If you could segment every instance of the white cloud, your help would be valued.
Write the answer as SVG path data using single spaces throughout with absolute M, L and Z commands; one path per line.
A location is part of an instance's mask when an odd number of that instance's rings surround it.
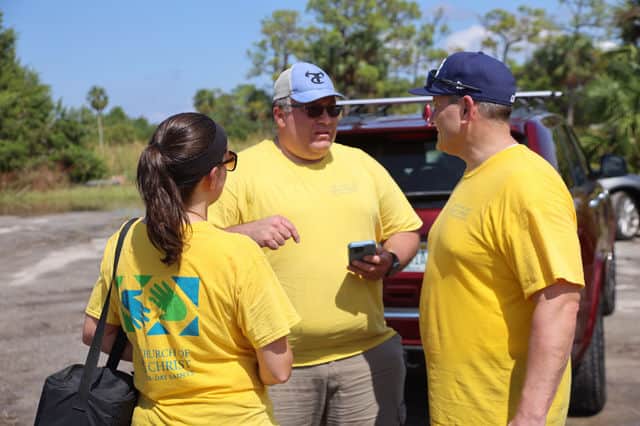
M 597 47 L 602 50 L 605 51 L 609 51 L 617 48 L 620 46 L 615 42 L 610 40 L 606 40 L 597 43 Z
M 474 51 L 481 50 L 481 42 L 486 37 L 487 33 L 486 29 L 480 25 L 474 25 L 463 30 L 452 33 L 444 40 L 445 49 L 450 52 L 458 50 Z

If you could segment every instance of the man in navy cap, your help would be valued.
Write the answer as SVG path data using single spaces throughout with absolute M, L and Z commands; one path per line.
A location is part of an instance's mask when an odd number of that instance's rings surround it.
M 294 368 L 287 384 L 270 387 L 276 421 L 283 426 L 327 425 L 398 425 L 403 423 L 405 411 L 403 397 L 405 369 L 400 338 L 384 321 L 382 299 L 382 277 L 391 275 L 412 259 L 418 249 L 421 221 L 399 188 L 383 167 L 361 150 L 334 143 L 340 111 L 335 99 L 340 96 L 327 73 L 313 64 L 300 61 L 281 73 L 274 85 L 273 114 L 277 135 L 274 140 L 266 140 L 239 153 L 242 165 L 233 176 L 229 175 L 222 197 L 212 206 L 209 216 L 218 226 L 248 235 L 266 250 L 266 255 L 284 289 L 302 319 L 292 330 L 289 341 L 294 353 Z M 377 253 L 349 264 L 347 246 L 351 241 L 372 240 L 380 244 Z
M 567 416 L 571 378 L 570 357 L 581 288 L 584 284 L 575 211 L 571 195 L 555 169 L 546 161 L 511 138 L 509 120 L 516 89 L 515 79 L 505 64 L 480 52 L 458 52 L 447 57 L 436 70 L 429 72 L 425 86 L 411 90 L 413 94 L 434 96 L 431 120 L 438 129 L 437 149 L 465 160 L 465 173 L 429 232 L 428 257 L 422 290 L 420 312 L 421 333 L 427 365 L 430 414 L 433 425 L 564 425 Z

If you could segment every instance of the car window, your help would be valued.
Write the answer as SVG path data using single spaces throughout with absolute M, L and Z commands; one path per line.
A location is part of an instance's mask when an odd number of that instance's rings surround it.
M 410 194 L 451 192 L 460 179 L 464 171 L 465 165 L 462 160 L 439 151 L 435 149 L 436 140 L 422 137 L 409 140 L 394 140 L 392 136 L 388 138 L 370 135 L 362 135 L 358 137 L 341 137 L 339 142 L 362 149 L 384 166 L 405 193 Z
M 587 180 L 587 174 L 586 170 L 581 163 L 577 152 L 573 143 L 571 131 L 567 126 L 563 125 L 557 130 L 562 131 L 563 137 L 558 139 L 557 142 L 566 153 L 567 157 L 568 166 L 575 185 L 580 186 L 584 184 Z
M 576 184 L 572 169 L 571 160 L 567 151 L 567 147 L 569 143 L 568 135 L 563 125 L 557 125 L 552 130 L 555 152 L 556 157 L 558 164 L 558 170 L 568 188 L 572 188 Z
M 579 139 L 571 127 L 567 127 L 567 131 L 569 136 L 570 144 L 570 148 L 573 152 L 576 159 L 576 168 L 580 168 L 580 172 L 583 176 L 586 181 L 591 171 L 588 162 L 579 142 Z

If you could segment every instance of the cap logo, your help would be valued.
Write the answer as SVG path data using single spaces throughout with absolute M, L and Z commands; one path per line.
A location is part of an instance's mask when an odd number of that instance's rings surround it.
M 309 78 L 312 83 L 317 84 L 323 84 L 324 82 L 323 77 L 324 79 L 325 74 L 323 72 L 319 72 L 315 73 L 308 71 L 305 72 L 305 77 Z

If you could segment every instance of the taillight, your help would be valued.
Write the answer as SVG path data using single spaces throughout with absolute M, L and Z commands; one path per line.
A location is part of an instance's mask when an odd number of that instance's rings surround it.
M 430 103 L 426 103 L 423 110 L 422 116 L 424 120 L 428 123 L 432 112 Z

